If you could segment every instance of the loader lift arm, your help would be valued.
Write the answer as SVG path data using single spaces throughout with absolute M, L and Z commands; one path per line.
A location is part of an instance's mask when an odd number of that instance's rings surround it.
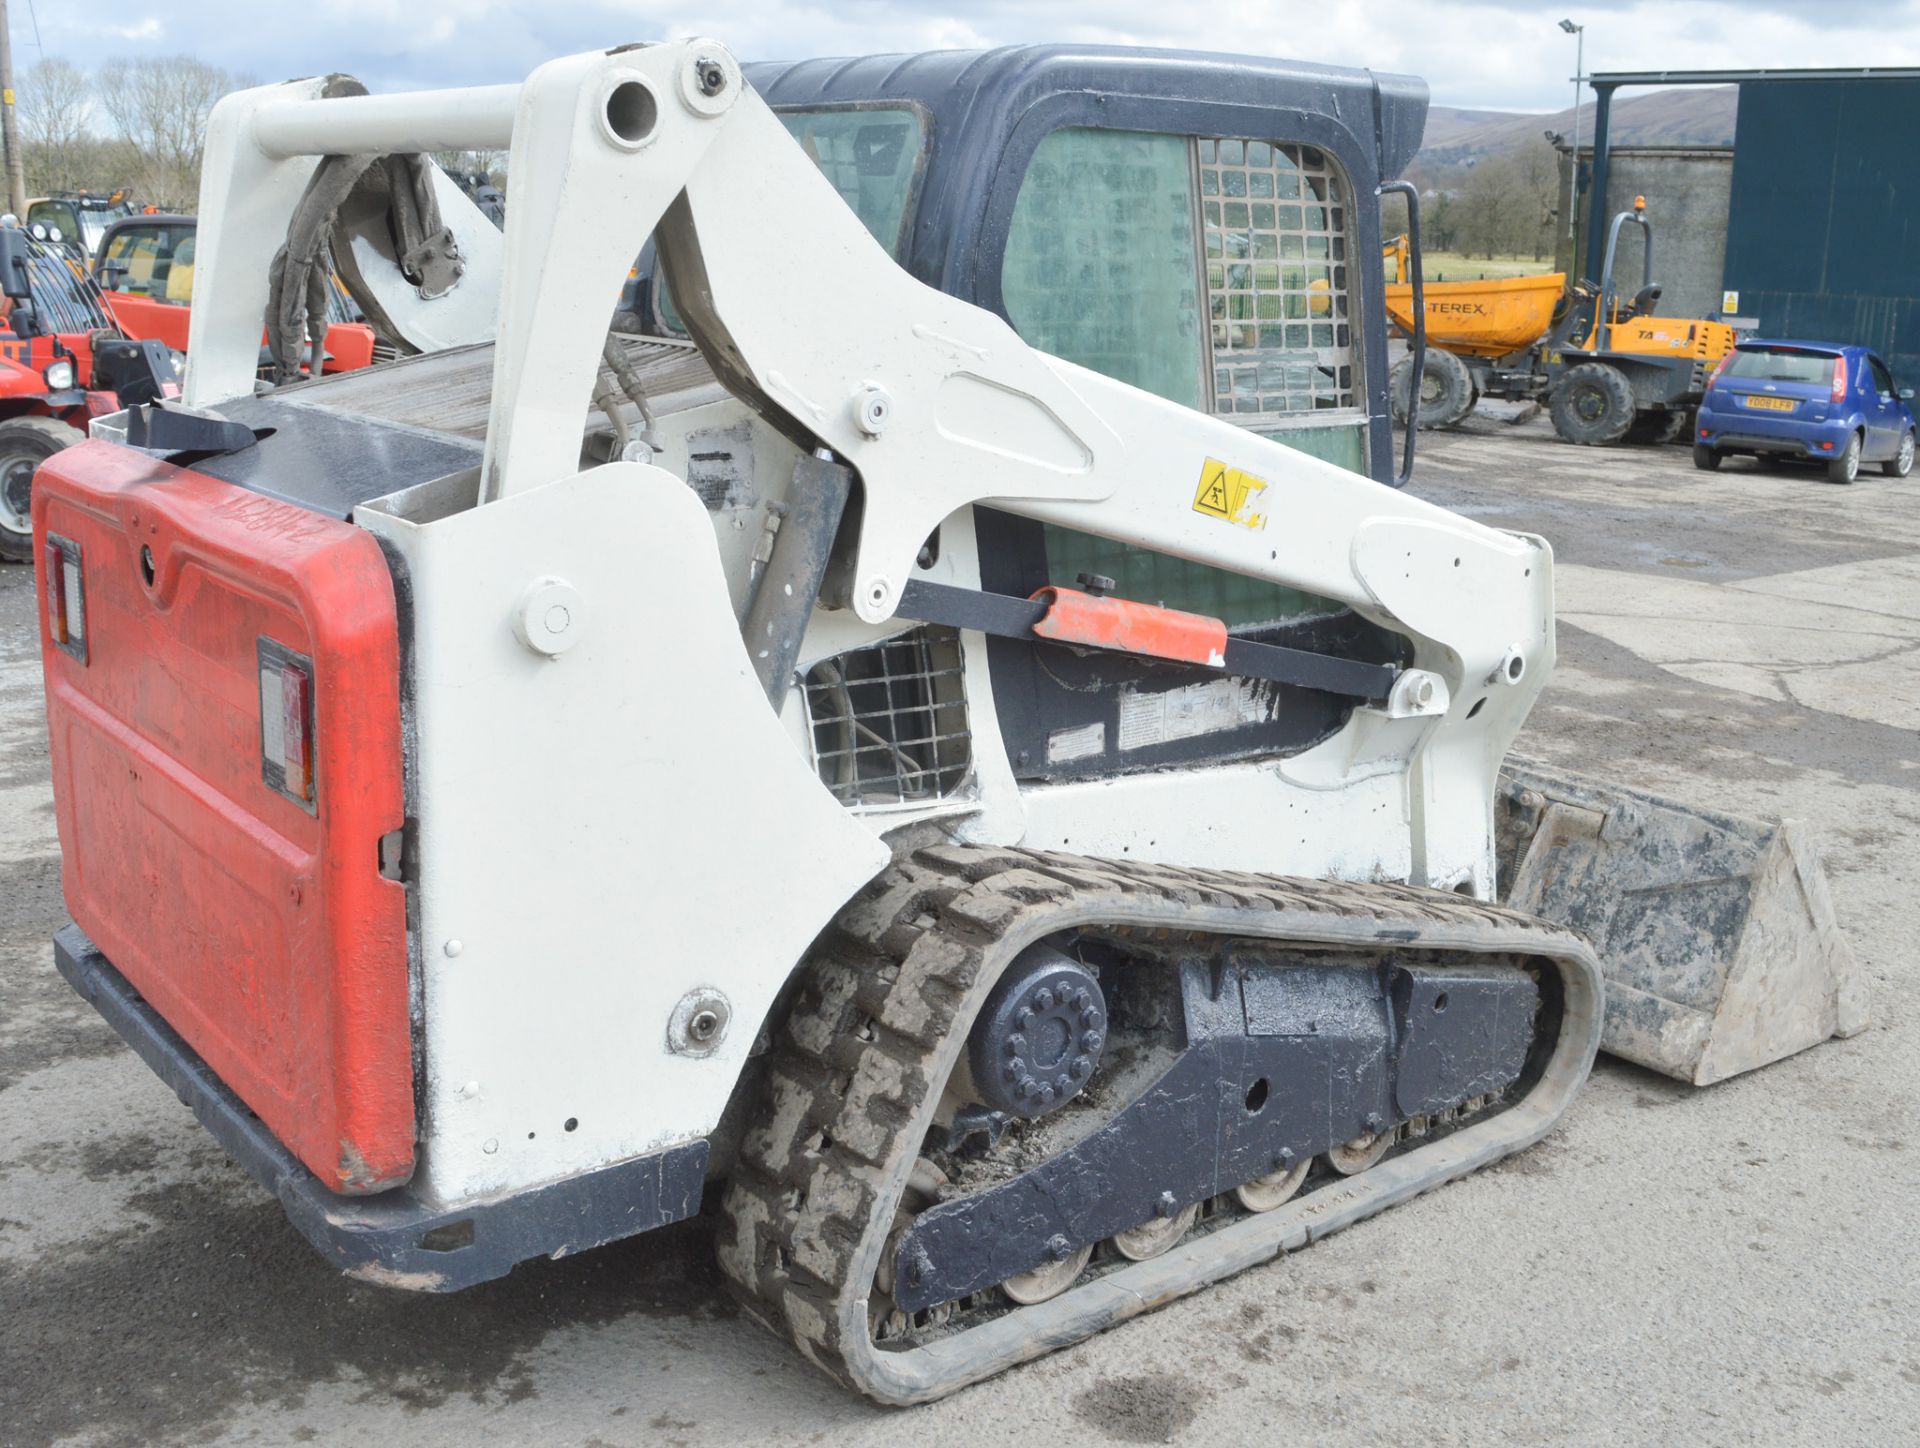
M 509 146 L 522 200 L 506 224 L 481 502 L 511 497 L 578 471 L 577 431 L 601 362 L 606 307 L 642 238 L 656 234 L 689 331 L 724 384 L 809 452 L 825 447 L 857 475 L 859 532 L 847 603 L 868 624 L 896 617 L 920 547 L 947 516 L 976 503 L 1332 599 L 1411 639 L 1418 684 L 1395 692 L 1431 724 L 1452 710 L 1463 742 L 1417 791 L 1416 811 L 1438 820 L 1482 817 L 1496 768 L 1552 665 L 1551 554 L 1542 540 L 1484 530 L 1424 501 L 1030 348 L 1005 321 L 910 278 L 873 239 L 716 42 L 695 40 L 570 57 L 541 66 L 521 88 L 318 99 L 318 81 L 243 93 L 223 101 L 210 123 L 206 207 L 230 218 L 203 249 L 186 403 L 207 408 L 252 387 L 231 340 L 265 305 L 268 261 L 320 155 L 342 150 Z M 1493 893 L 1491 850 L 1461 830 L 1416 845 L 1420 879 Z

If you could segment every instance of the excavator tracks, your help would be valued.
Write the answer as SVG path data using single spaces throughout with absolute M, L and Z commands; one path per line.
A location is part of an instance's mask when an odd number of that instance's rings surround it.
M 749 1311 L 833 1377 L 881 1402 L 902 1405 L 932 1400 L 1296 1248 L 1529 1145 L 1550 1130 L 1587 1076 L 1599 1038 L 1602 976 L 1590 947 L 1573 934 L 1468 898 L 1402 885 L 1300 880 L 983 847 L 941 846 L 900 855 L 818 940 L 770 1051 L 763 1093 L 727 1188 L 719 1244 L 720 1265 Z M 1550 1039 L 1522 1078 L 1499 1101 L 1476 1100 L 1395 1154 L 1351 1176 L 1335 1176 L 1272 1210 L 1248 1211 L 1261 1189 L 1219 1197 L 1178 1245 L 1143 1260 L 1108 1252 L 1063 1293 L 1023 1306 L 998 1290 L 923 1314 L 888 1314 L 876 1279 L 910 1192 L 925 1190 L 924 1142 L 980 1006 L 1014 955 L 1043 937 L 1091 929 L 1160 941 L 1221 936 L 1358 955 L 1412 951 L 1449 962 L 1504 957 L 1558 972 Z M 1090 1242 L 1065 1255 L 1069 1274 Z

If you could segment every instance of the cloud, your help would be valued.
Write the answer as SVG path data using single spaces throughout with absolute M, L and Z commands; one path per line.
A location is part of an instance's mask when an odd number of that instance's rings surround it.
M 1228 50 L 1410 73 L 1425 77 L 1438 103 L 1487 109 L 1554 110 L 1569 102 L 1575 45 L 1555 24 L 1563 13 L 1584 23 L 1588 70 L 1765 67 L 1808 57 L 1833 66 L 1920 64 L 1920 5 L 1913 0 L 1738 0 L 1565 0 L 1561 9 L 1524 0 L 1270 0 L 1267 4 L 1202 8 L 1145 0 L 669 0 L 643 7 L 623 0 L 326 0 L 310 5 L 201 0 L 131 26 L 92 16 L 86 6 L 48 8 L 39 21 L 45 52 L 83 64 L 159 51 L 189 53 L 220 66 L 269 79 L 345 69 L 379 90 L 481 84 L 517 79 L 545 58 L 617 43 L 699 33 L 719 38 L 744 59 L 785 59 L 1055 40 Z M 37 58 L 25 7 L 14 7 L 16 67 Z

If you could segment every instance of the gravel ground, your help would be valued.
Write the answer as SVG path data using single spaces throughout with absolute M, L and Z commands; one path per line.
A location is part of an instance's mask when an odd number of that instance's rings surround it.
M 1274 1264 L 933 1407 L 902 1416 L 847 1398 L 729 1306 L 711 1265 L 710 1225 L 699 1220 L 440 1300 L 352 1284 L 322 1266 L 268 1201 L 52 970 L 48 935 L 62 917 L 28 572 L 0 567 L 0 1444 L 173 1442 L 266 1444 L 358 1437 L 397 1443 L 651 1444 L 985 1442 L 1619 1443 L 1908 1442 L 1920 1407 L 1920 1151 L 1901 1116 L 1920 1082 L 1913 970 L 1920 801 L 1920 485 L 1867 476 L 1850 489 L 1739 463 L 1708 476 L 1677 449 L 1588 451 L 1559 445 L 1540 420 L 1513 427 L 1480 415 L 1458 433 L 1423 439 L 1419 491 L 1492 524 L 1547 534 L 1561 560 L 1561 665 L 1525 740 L 1534 754 L 1710 805 L 1804 818 L 1822 830 L 1837 907 L 1873 983 L 1875 1024 L 1867 1033 L 1700 1093 L 1605 1058 L 1561 1129 L 1535 1150 Z

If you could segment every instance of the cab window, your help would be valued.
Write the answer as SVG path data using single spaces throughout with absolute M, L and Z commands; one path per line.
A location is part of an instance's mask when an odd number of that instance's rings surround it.
M 918 178 L 925 145 L 924 127 L 919 111 L 904 107 L 861 107 L 783 112 L 778 117 L 871 233 L 897 259 L 902 254 L 907 210 Z
M 1036 148 L 1016 200 L 1003 260 L 1002 295 L 1008 318 L 1029 344 L 1163 397 L 1311 449 L 1318 432 L 1297 427 L 1298 416 L 1336 413 L 1352 432 L 1359 396 L 1347 260 L 1348 195 L 1334 159 L 1316 148 L 1257 140 L 1066 128 L 1049 133 Z M 1049 578 L 1070 587 L 1082 571 L 1112 577 L 1120 595 L 1222 618 L 1233 629 L 1254 629 L 1336 609 L 1333 603 L 1283 587 L 1050 525 L 1045 531 Z M 1199 471 L 1187 485 L 1204 490 Z
M 1348 185 L 1333 157 L 1318 148 L 1241 138 L 1196 137 L 1068 128 L 1051 132 L 1037 147 L 1016 200 L 1003 262 L 1002 292 L 1008 315 L 1023 337 L 1036 346 L 1184 404 L 1258 426 L 1262 421 L 1360 406 L 1350 294 Z
M 1317 148 L 1251 140 L 1202 138 L 1194 143 L 1203 214 L 1215 412 L 1237 415 L 1285 414 L 1354 407 L 1356 400 L 1352 329 L 1349 317 L 1346 184 L 1329 156 Z
M 1023 339 L 1036 347 L 1191 408 L 1207 409 L 1203 332 L 1189 143 L 1180 136 L 1089 129 L 1059 129 L 1046 136 L 1037 147 L 1016 200 L 1002 267 L 1002 296 L 1009 318 Z
M 56 201 L 41 201 L 29 206 L 26 221 L 28 228 L 38 225 L 48 228 L 49 236 L 56 228 L 61 234 L 61 240 L 78 245 L 82 240 L 78 223 L 72 208 L 67 203 Z
M 903 104 L 781 111 L 778 118 L 874 237 L 897 260 L 902 256 L 928 139 L 921 111 Z M 663 274 L 656 292 L 657 320 L 664 330 L 684 337 L 685 329 Z
M 116 231 L 107 243 L 101 271 L 102 285 L 109 289 L 176 305 L 191 305 L 195 233 L 176 227 L 132 226 Z

